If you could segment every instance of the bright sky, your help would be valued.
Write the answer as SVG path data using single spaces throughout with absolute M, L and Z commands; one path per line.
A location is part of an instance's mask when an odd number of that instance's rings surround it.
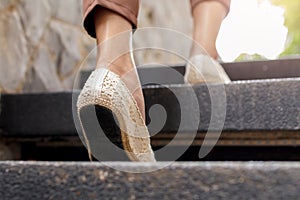
M 264 56 L 269 59 L 274 59 L 283 51 L 287 33 L 287 29 L 284 25 L 284 9 L 274 6 L 267 0 L 232 0 L 231 6 L 231 10 L 229 14 L 222 25 L 217 42 L 217 47 L 222 60 L 229 62 L 232 61 L 242 53 L 253 54 L 257 53 Z

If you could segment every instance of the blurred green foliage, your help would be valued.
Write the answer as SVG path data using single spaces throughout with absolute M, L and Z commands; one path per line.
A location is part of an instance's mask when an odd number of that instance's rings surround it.
M 285 10 L 285 15 L 284 13 L 285 21 L 285 25 L 288 29 L 288 34 L 286 43 L 286 47 L 281 56 L 291 55 L 296 54 L 300 54 L 300 0 L 271 0 L 271 2 L 275 5 L 283 7 Z
M 242 61 L 257 60 L 267 60 L 267 58 L 265 58 L 265 57 L 261 55 L 256 53 L 257 54 L 251 54 L 243 53 L 241 54 L 233 61 L 238 62 Z

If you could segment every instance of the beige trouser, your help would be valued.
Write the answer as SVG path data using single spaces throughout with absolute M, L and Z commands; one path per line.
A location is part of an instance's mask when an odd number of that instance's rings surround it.
M 119 14 L 128 20 L 132 24 L 133 28 L 136 28 L 137 24 L 137 18 L 139 7 L 139 0 L 83 0 L 83 9 L 84 19 L 83 23 L 84 27 L 90 36 L 95 37 L 96 37 L 94 24 L 93 13 L 94 9 L 96 6 L 100 6 L 111 10 Z M 218 1 L 223 4 L 226 8 L 229 13 L 230 4 L 231 0 L 190 0 L 191 4 L 192 11 L 196 4 L 197 4 L 203 1 Z

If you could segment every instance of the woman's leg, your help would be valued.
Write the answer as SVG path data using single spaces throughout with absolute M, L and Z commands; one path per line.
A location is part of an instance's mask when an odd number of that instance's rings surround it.
M 133 95 L 143 116 L 145 119 L 144 100 L 138 77 L 136 71 L 134 62 L 131 51 L 132 33 L 132 28 L 135 28 L 137 23 L 137 18 L 139 6 L 139 0 L 83 0 L 84 26 L 88 33 L 93 37 L 97 39 L 98 48 L 97 67 L 106 66 L 112 71 L 122 77 L 125 83 Z
M 222 21 L 226 16 L 229 10 L 230 0 L 191 0 L 192 11 L 194 28 L 193 35 L 193 39 L 203 47 L 208 53 L 212 58 L 217 59 L 218 57 L 218 53 L 216 47 L 216 41 Z M 191 49 L 191 57 L 200 53 L 198 47 L 197 49 L 195 44 Z
M 122 16 L 112 11 L 102 7 L 97 7 L 95 10 L 94 17 L 96 37 L 98 46 L 98 50 L 97 67 L 100 67 L 109 63 L 108 68 L 113 72 L 121 76 L 123 80 L 129 89 L 132 93 L 138 105 L 140 111 L 145 119 L 145 114 L 144 101 L 143 94 L 140 85 L 139 79 L 137 75 L 135 66 L 131 50 L 132 36 L 132 26 L 130 22 Z
M 220 64 L 216 60 L 218 57 L 218 53 L 216 47 L 216 41 L 222 21 L 228 13 L 230 4 L 230 0 L 191 0 L 192 13 L 193 17 L 194 27 L 193 36 L 194 42 L 191 48 L 190 55 L 190 61 L 187 65 L 185 74 L 184 79 L 186 83 L 191 83 L 193 84 L 206 82 L 215 83 L 231 83 L 230 79 Z M 207 52 L 209 56 L 205 55 L 203 48 Z

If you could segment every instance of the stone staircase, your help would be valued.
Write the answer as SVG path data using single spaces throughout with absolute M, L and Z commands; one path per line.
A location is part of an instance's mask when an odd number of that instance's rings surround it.
M 116 195 L 129 199 L 151 199 L 155 198 L 170 199 L 228 198 L 239 199 L 260 198 L 289 199 L 298 199 L 297 190 L 300 185 L 299 172 L 300 164 L 296 162 L 264 162 L 268 161 L 300 161 L 300 59 L 231 63 L 222 63 L 233 82 L 224 87 L 227 99 L 225 122 L 220 138 L 211 152 L 204 158 L 199 158 L 198 153 L 208 130 L 212 109 L 211 95 L 218 94 L 223 87 L 215 83 L 209 87 L 200 84 L 193 86 L 200 108 L 200 123 L 196 136 L 192 144 L 178 161 L 203 161 L 201 162 L 180 162 L 155 172 L 143 174 L 134 174 L 116 171 L 100 163 L 62 162 L 40 162 L 44 161 L 88 161 L 87 152 L 78 137 L 72 114 L 72 96 L 78 95 L 80 91 L 38 94 L 5 94 L 1 96 L 0 137 L 0 160 L 25 160 L 25 162 L 15 161 L 0 161 L 0 196 L 4 199 L 74 199 L 113 199 Z M 143 89 L 147 111 L 152 105 L 159 104 L 165 108 L 167 115 L 166 122 L 160 131 L 151 138 L 153 149 L 159 149 L 170 143 L 178 131 L 182 110 L 193 116 L 199 115 L 189 103 L 191 97 L 189 92 L 190 86 L 184 85 L 182 76 L 185 72 L 184 66 L 175 66 L 171 68 L 153 67 L 149 66 L 138 70 L 142 84 L 146 84 Z M 178 133 L 180 137 L 173 146 L 179 149 L 190 136 L 191 131 L 187 125 Z M 113 163 L 124 168 L 150 168 L 149 164 Z M 82 72 L 81 87 L 90 72 Z M 246 162 L 202 162 L 204 161 L 248 161 Z M 31 162 L 27 160 L 36 160 L 39 162 Z M 178 97 L 182 101 L 179 106 Z M 262 162 L 248 162 L 253 160 Z M 216 139 L 212 137 L 208 141 Z M 160 166 L 160 162 L 154 165 Z
M 0 171 L 1 199 L 60 199 L 64 200 L 75 199 L 238 199 L 299 199 L 300 171 L 300 164 L 287 162 L 283 163 L 248 162 L 244 163 L 238 162 L 186 162 L 174 163 L 173 165 L 151 173 L 129 173 L 118 171 L 99 163 L 81 163 L 69 162 L 65 163 L 61 162 L 57 163 L 49 162 L 0 162 Z M 138 163 L 112 163 L 114 167 L 121 167 L 125 170 L 134 168 L 143 169 L 147 169 L 154 164 Z M 156 167 L 164 163 L 157 163 Z

